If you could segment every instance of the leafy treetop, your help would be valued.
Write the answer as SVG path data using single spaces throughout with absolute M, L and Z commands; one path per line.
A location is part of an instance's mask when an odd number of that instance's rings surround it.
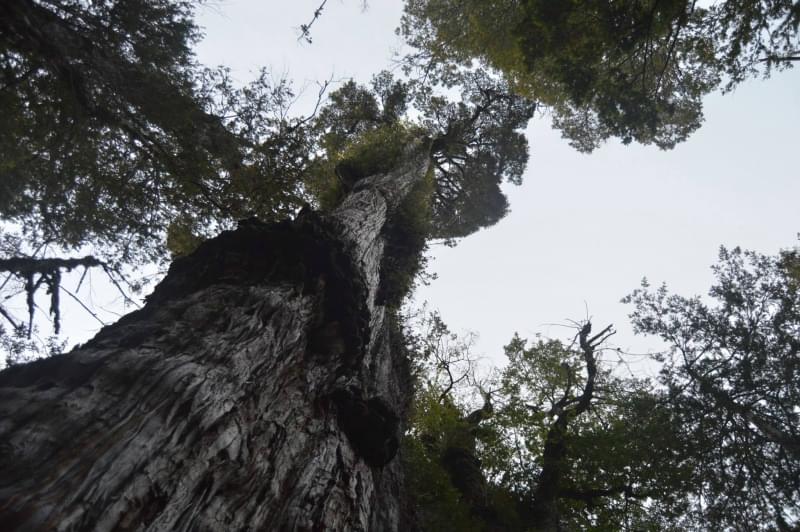
M 407 0 L 401 31 L 418 52 L 410 56 L 408 63 L 445 79 L 454 67 L 477 59 L 502 72 L 514 90 L 551 108 L 554 126 L 579 150 L 590 151 L 611 137 L 669 148 L 686 139 L 702 122 L 702 97 L 726 80 L 728 88 L 759 71 L 768 74 L 772 68 L 784 68 L 800 58 L 798 35 L 800 9 L 790 0 L 767 0 L 745 3 L 725 0 L 704 8 L 689 0 L 562 1 L 542 0 Z
M 346 185 L 365 175 L 364 161 L 369 158 L 359 149 L 359 157 L 352 157 L 354 149 L 365 134 L 403 122 L 406 129 L 428 137 L 434 169 L 433 216 L 429 237 L 449 239 L 463 237 L 483 227 L 493 225 L 506 214 L 508 205 L 500 187 L 504 181 L 519 185 L 528 159 L 527 143 L 523 132 L 536 107 L 531 101 L 513 94 L 506 83 L 480 70 L 460 72 L 457 82 L 461 95 L 455 102 L 418 80 L 401 81 L 384 72 L 375 77 L 370 88 L 349 82 L 330 95 L 330 103 L 322 108 L 314 123 L 314 131 L 322 152 L 327 156 L 319 161 L 329 169 L 316 172 L 318 181 L 311 188 L 324 196 L 325 180 Z M 398 138 L 388 137 L 386 142 L 397 144 Z
M 743 522 L 771 524 L 779 530 L 788 530 L 800 510 L 800 346 L 800 289 L 794 268 L 796 253 L 768 256 L 738 249 L 722 249 L 714 271 L 716 282 L 709 292 L 713 305 L 698 297 L 690 298 L 669 294 L 665 286 L 652 291 L 646 283 L 625 299 L 635 307 L 631 317 L 636 332 L 660 336 L 670 348 L 661 360 L 664 364 L 661 380 L 666 387 L 675 411 L 692 440 L 693 448 L 705 458 L 697 462 L 696 468 L 702 479 L 703 517 L 717 529 L 719 522 L 731 527 Z
M 404 222 L 393 221 L 385 271 L 403 269 L 402 275 L 387 275 L 385 297 L 394 301 L 403 297 L 420 266 L 419 255 L 428 238 L 455 239 L 497 222 L 507 211 L 507 203 L 499 187 L 504 180 L 519 184 L 528 154 L 522 130 L 533 112 L 532 103 L 512 94 L 504 83 L 479 72 L 464 72 L 458 81 L 464 101 L 452 102 L 419 81 L 397 81 L 384 72 L 368 88 L 346 82 L 316 115 L 292 118 L 288 110 L 295 96 L 289 84 L 262 71 L 252 84 L 237 88 L 225 69 L 204 69 L 195 63 L 191 49 L 199 34 L 193 22 L 193 2 L 144 1 L 74 2 L 70 0 L 24 0 L 0 5 L 0 112 L 6 120 L 0 135 L 0 217 L 3 221 L 2 258 L 30 258 L 24 270 L 5 268 L 15 279 L 4 286 L 27 296 L 29 311 L 34 307 L 33 292 L 40 286 L 48 289 L 57 330 L 61 270 L 50 262 L 32 263 L 80 251 L 83 264 L 101 264 L 118 284 L 121 269 L 191 252 L 201 240 L 250 216 L 269 221 L 290 217 L 306 203 L 329 204 L 366 172 L 382 171 L 410 136 L 428 137 L 436 169 L 426 182 L 429 188 L 414 191 L 416 205 L 403 205 Z M 16 332 L 22 321 L 5 316 Z
M 288 214 L 300 202 L 296 168 L 307 154 L 296 124 L 276 113 L 292 99 L 291 89 L 283 82 L 272 82 L 264 72 L 249 88 L 235 89 L 224 70 L 202 70 L 194 63 L 191 47 L 200 35 L 192 20 L 194 2 L 152 1 L 79 2 L 68 0 L 21 0 L 0 5 L 0 114 L 5 118 L 0 133 L 0 217 L 23 228 L 28 251 L 43 245 L 56 245 L 66 250 L 91 245 L 108 258 L 123 264 L 162 258 L 165 232 L 172 223 L 199 229 L 254 214 L 269 219 Z
M 622 376 L 624 365 L 610 366 L 612 359 L 625 362 L 624 354 L 603 345 L 611 329 L 595 333 L 585 321 L 571 343 L 540 339 L 530 342 L 515 336 L 506 348 L 507 364 L 495 377 L 477 380 L 469 342 L 459 342 L 435 314 L 423 334 L 413 337 L 420 373 L 406 456 L 411 483 L 415 486 L 414 503 L 421 521 L 432 529 L 449 530 L 447 515 L 470 518 L 478 529 L 534 530 L 735 530 L 747 523 L 748 530 L 795 531 L 800 513 L 800 394 L 798 390 L 800 363 L 800 305 L 796 250 L 772 256 L 723 248 L 714 271 L 718 280 L 709 292 L 713 302 L 671 295 L 663 288 L 653 291 L 646 285 L 625 300 L 634 305 L 632 320 L 636 331 L 660 336 L 668 344 L 667 352 L 654 355 L 662 369 L 657 381 Z M 484 406 L 470 409 L 469 387 L 481 390 Z

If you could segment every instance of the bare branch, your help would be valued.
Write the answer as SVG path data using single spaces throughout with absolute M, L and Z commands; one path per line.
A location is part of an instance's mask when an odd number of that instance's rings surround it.
M 141 305 L 140 305 L 129 297 L 117 280 L 113 274 L 115 273 L 120 276 L 125 283 L 128 284 L 127 280 L 117 270 L 110 267 L 105 264 L 101 265 L 108 277 L 118 290 L 124 299 L 125 302 L 133 305 L 137 307 L 137 308 L 141 308 Z
M 67 289 L 60 285 L 60 289 L 62 290 L 86 310 L 90 315 L 102 325 L 105 327 L 106 323 L 98 317 L 98 315 L 91 310 L 74 294 Z
M 17 329 L 22 325 L 17 323 L 16 322 L 10 314 L 1 306 L 0 307 L 0 315 L 1 315 L 8 320 L 14 329 Z
M 313 25 L 320 17 L 327 2 L 327 0 L 323 0 L 319 6 L 314 12 L 312 19 L 306 24 L 301 24 L 300 28 L 300 34 L 297 40 L 305 40 L 308 44 L 313 43 L 310 34 L 310 30 Z

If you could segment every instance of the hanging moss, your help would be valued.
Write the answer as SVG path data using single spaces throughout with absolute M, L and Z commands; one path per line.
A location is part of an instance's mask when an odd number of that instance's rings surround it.
M 166 235 L 166 247 L 170 254 L 172 259 L 188 255 L 194 251 L 203 241 L 202 237 L 198 236 L 197 231 L 197 222 L 187 215 L 182 215 L 175 219 L 168 225 Z

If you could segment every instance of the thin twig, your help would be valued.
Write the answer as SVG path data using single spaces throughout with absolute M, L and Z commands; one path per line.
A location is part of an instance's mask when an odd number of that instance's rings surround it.
M 301 24 L 300 29 L 300 34 L 297 41 L 304 40 L 309 44 L 313 41 L 310 36 L 310 30 L 314 23 L 319 19 L 326 4 L 328 0 L 323 0 L 319 7 L 315 10 L 312 18 L 309 23 L 305 24 Z
M 0 286 L 0 290 L 1 290 L 5 287 L 8 282 L 13 276 L 13 272 L 9 272 L 2 284 Z
M 8 320 L 14 328 L 15 330 L 19 328 L 21 324 L 17 324 L 14 320 L 12 316 L 1 306 L 0 307 L 0 314 Z
M 126 303 L 129 303 L 141 309 L 141 305 L 136 302 L 129 297 L 116 279 L 114 278 L 113 273 L 118 273 L 116 271 L 104 264 L 103 263 L 103 268 L 108 277 L 119 291 L 123 297 Z M 120 275 L 124 281 L 124 276 Z
M 75 295 L 67 289 L 62 286 L 61 284 L 60 288 L 68 295 L 82 306 L 84 310 L 85 310 L 102 325 L 105 327 L 106 323 L 98 317 L 98 315 L 91 310 Z

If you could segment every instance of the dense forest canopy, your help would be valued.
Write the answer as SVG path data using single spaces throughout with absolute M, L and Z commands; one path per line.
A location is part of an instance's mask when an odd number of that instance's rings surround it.
M 403 34 L 420 52 L 410 60 L 420 68 L 428 69 L 437 62 L 464 64 L 476 59 L 502 72 L 515 90 L 551 108 L 554 126 L 578 149 L 589 152 L 611 137 L 669 148 L 685 139 L 702 124 L 702 97 L 722 85 L 730 89 L 745 78 L 783 68 L 800 59 L 798 33 L 800 14 L 797 4 L 787 0 L 752 2 L 721 1 L 703 5 L 690 0 L 598 2 L 534 0 L 527 1 L 505 0 L 493 1 L 407 0 L 402 27 Z
M 12 289 L 29 295 L 42 285 L 56 295 L 50 306 L 57 322 L 61 270 L 100 265 L 122 285 L 122 269 L 189 253 L 199 242 L 247 217 L 271 222 L 293 215 L 307 202 L 326 208 L 363 173 L 351 163 L 360 146 L 401 145 L 408 134 L 429 138 L 435 164 L 431 219 L 409 257 L 416 257 L 427 238 L 454 239 L 497 222 L 508 208 L 499 186 L 505 180 L 519 185 L 527 157 L 527 142 L 520 132 L 532 115 L 535 104 L 511 93 L 502 81 L 479 70 L 459 73 L 460 101 L 450 101 L 443 93 L 416 81 L 394 81 L 388 73 L 378 75 L 370 88 L 347 83 L 331 93 L 316 115 L 293 117 L 289 108 L 295 96 L 287 80 L 274 80 L 265 69 L 247 86 L 235 87 L 226 69 L 204 69 L 192 58 L 191 47 L 198 37 L 191 3 L 93 4 L 30 1 L 6 6 L 1 29 L 4 62 L 3 115 L 14 118 L 2 132 L 5 160 L 0 212 L 6 222 L 3 238 L 4 255 L 31 259 L 3 264 L 12 277 Z M 36 260 L 76 252 L 92 254 L 71 266 Z M 23 321 L 4 311 L 12 330 L 20 330 Z M 387 155 L 378 149 L 372 159 Z
M 716 88 L 731 88 L 746 78 L 789 66 L 798 59 L 800 9 L 789 1 L 721 2 L 704 7 L 683 0 L 604 2 L 406 0 L 401 32 L 413 49 L 402 61 L 404 76 L 381 71 L 366 85 L 350 80 L 322 93 L 313 114 L 295 117 L 289 108 L 296 95 L 288 81 L 273 78 L 264 69 L 250 85 L 237 85 L 226 69 L 199 66 L 191 51 L 199 36 L 192 2 L 21 0 L 0 5 L 0 115 L 4 117 L 0 138 L 0 270 L 8 273 L 0 291 L 25 297 L 28 315 L 17 316 L 0 302 L 0 341 L 17 363 L 29 348 L 37 291 L 46 290 L 57 333 L 62 275 L 75 269 L 102 268 L 118 286 L 125 282 L 123 270 L 170 259 L 200 261 L 219 241 L 195 249 L 223 229 L 283 232 L 296 219 L 317 231 L 372 177 L 393 175 L 414 150 L 423 149 L 428 170 L 393 207 L 380 231 L 380 287 L 364 307 L 381 306 L 392 327 L 401 328 L 403 302 L 424 270 L 426 246 L 432 241 L 448 244 L 498 222 L 509 210 L 501 184 L 520 185 L 529 156 L 524 130 L 538 108 L 551 111 L 554 126 L 578 149 L 589 152 L 611 137 L 671 149 L 702 125 L 702 98 Z M 685 298 L 645 285 L 627 297 L 635 330 L 666 341 L 668 351 L 653 357 L 662 369 L 657 379 L 636 378 L 610 366 L 609 357 L 625 358 L 606 344 L 615 329 L 586 320 L 576 323 L 574 337 L 562 340 L 514 336 L 506 348 L 507 365 L 490 376 L 480 376 L 475 357 L 436 315 L 392 342 L 414 370 L 414 401 L 400 457 L 408 477 L 410 520 L 426 530 L 648 530 L 719 529 L 796 530 L 800 513 L 800 286 L 797 252 L 767 256 L 723 248 L 710 299 Z M 316 323 L 309 349 L 329 349 L 349 326 L 342 313 L 323 327 Z M 338 390 L 335 399 L 353 412 L 381 402 Z M 302 277 L 318 264 L 280 264 L 274 270 Z M 324 291 L 327 277 L 321 276 L 314 288 Z
M 647 283 L 626 298 L 633 309 L 631 318 L 638 333 L 662 337 L 668 350 L 652 355 L 663 365 L 657 380 L 637 378 L 625 371 L 626 356 L 605 343 L 614 332 L 610 326 L 597 332 L 587 320 L 576 325 L 576 335 L 567 342 L 539 337 L 533 343 L 515 335 L 506 347 L 507 366 L 493 376 L 477 378 L 469 342 L 457 339 L 434 314 L 415 341 L 424 375 L 419 382 L 411 433 L 406 442 L 416 501 L 430 530 L 488 529 L 523 530 L 639 530 L 741 530 L 795 530 L 800 502 L 800 399 L 797 374 L 800 367 L 800 295 L 796 251 L 773 256 L 722 248 L 709 301 L 670 294 L 665 285 L 653 291 Z M 470 412 L 469 388 L 481 390 L 483 405 Z M 463 520 L 454 524 L 451 514 Z

